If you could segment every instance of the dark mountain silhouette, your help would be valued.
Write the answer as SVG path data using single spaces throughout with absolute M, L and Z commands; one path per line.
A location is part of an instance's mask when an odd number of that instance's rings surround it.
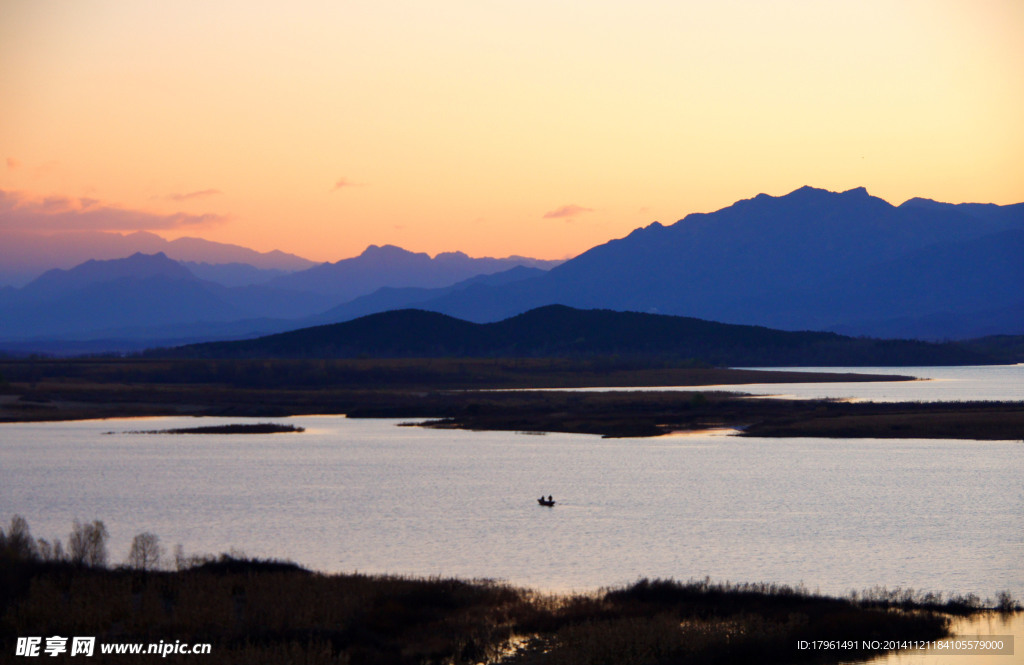
M 1024 204 L 1001 206 L 977 204 L 950 205 L 916 198 L 896 208 L 861 188 L 839 193 L 805 187 L 779 198 L 761 194 L 713 213 L 695 213 L 668 227 L 655 223 L 590 250 L 536 278 L 507 285 L 448 293 L 417 303 L 417 307 L 479 322 L 495 321 L 547 304 L 683 315 L 731 323 L 762 325 L 791 330 L 844 330 L 863 335 L 884 334 L 890 321 L 901 320 L 908 335 L 928 339 L 992 334 L 991 324 L 1019 320 L 1020 293 L 1024 291 L 1021 252 L 1024 235 Z M 998 330 L 1013 334 L 1021 329 Z M 947 325 L 953 316 L 959 324 Z M 979 326 L 970 324 L 977 315 Z
M 288 290 L 307 291 L 328 295 L 337 303 L 343 303 L 385 287 L 410 287 L 431 288 L 446 287 L 478 275 L 501 272 L 520 265 L 545 269 L 560 263 L 522 257 L 496 258 L 472 258 L 461 252 L 442 253 L 432 258 L 427 253 L 416 253 L 390 245 L 381 246 L 371 245 L 359 256 L 313 267 L 307 270 L 280 277 L 269 284 Z
M 249 340 L 201 344 L 159 351 L 153 354 L 191 357 L 248 358 L 445 357 L 510 357 L 617 356 L 625 358 L 695 359 L 718 365 L 842 365 L 846 366 L 967 364 L 988 361 L 987 356 L 953 345 L 910 341 L 858 339 L 830 333 L 778 331 L 760 327 L 723 324 L 682 317 L 602 310 L 585 311 L 557 305 L 542 307 L 496 323 L 478 324 L 428 311 L 409 309 L 371 315 L 343 323 L 310 328 Z
M 915 198 L 895 207 L 860 188 L 840 193 L 805 187 L 784 196 L 759 195 L 712 213 L 693 214 L 668 227 L 657 222 L 594 248 L 543 273 L 551 263 L 518 257 L 473 259 L 459 252 L 431 256 L 391 246 L 371 246 L 358 257 L 274 277 L 249 265 L 205 264 L 201 251 L 226 252 L 216 243 L 157 240 L 169 247 L 193 250 L 195 274 L 163 252 L 106 261 L 88 261 L 69 270 L 52 270 L 20 289 L 0 288 L 0 341 L 130 339 L 133 347 L 147 340 L 233 339 L 346 320 L 381 311 L 413 307 L 479 323 L 496 322 L 545 305 L 668 314 L 786 330 L 814 330 L 880 337 L 954 339 L 1024 333 L 1024 205 L 950 204 Z M 116 237 L 147 240 L 152 233 Z

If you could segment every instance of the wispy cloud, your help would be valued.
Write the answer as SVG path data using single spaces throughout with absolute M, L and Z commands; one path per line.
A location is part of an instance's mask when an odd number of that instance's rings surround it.
M 6 164 L 8 169 L 13 170 L 19 168 L 21 165 L 20 161 L 12 157 L 6 157 Z
M 222 194 L 222 191 L 217 189 L 206 189 L 197 191 L 185 193 L 175 193 L 171 194 L 166 197 L 169 200 L 181 202 L 210 197 Z
M 88 198 L 74 198 L 54 196 L 43 199 L 31 199 L 17 192 L 0 190 L 0 231 L 43 232 L 78 231 L 116 231 L 167 230 L 185 227 L 207 226 L 223 222 L 226 218 L 220 215 L 206 214 L 194 215 L 179 213 L 164 215 L 119 207 Z
M 578 205 L 570 204 L 545 213 L 542 218 L 547 219 L 572 218 L 585 213 L 593 212 L 593 209 L 584 207 Z
M 346 188 L 362 186 L 362 183 L 354 182 L 347 178 L 343 177 L 337 180 L 331 190 L 333 192 L 341 190 Z

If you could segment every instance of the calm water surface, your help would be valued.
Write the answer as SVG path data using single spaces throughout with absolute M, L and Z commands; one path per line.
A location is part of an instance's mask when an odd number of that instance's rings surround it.
M 1024 401 L 1024 364 L 998 366 L 932 367 L 803 367 L 777 368 L 748 368 L 752 369 L 875 374 L 911 376 L 921 379 L 917 381 L 762 384 L 734 384 L 703 387 L 707 389 L 744 392 L 756 395 L 809 399 L 831 398 L 883 402 L 912 401 Z M 692 386 L 661 388 L 591 388 L 577 389 L 583 391 L 636 390 L 670 390 L 693 391 Z
M 397 421 L 353 420 L 333 416 L 282 419 L 306 427 L 306 433 L 244 436 L 132 434 L 130 430 L 193 426 L 198 419 L 173 418 L 0 425 L 0 518 L 24 514 L 37 537 L 66 538 L 72 519 L 103 519 L 111 532 L 111 559 L 124 560 L 133 535 L 149 529 L 169 548 L 180 542 L 188 552 L 221 552 L 235 546 L 251 555 L 290 558 L 314 569 L 498 578 L 548 589 L 589 588 L 630 582 L 642 576 L 788 583 L 835 594 L 880 585 L 992 596 L 1002 589 L 1024 598 L 1024 445 L 1011 441 L 764 439 L 704 435 L 640 439 L 605 439 L 583 435 L 448 431 L 398 426 Z M 536 505 L 542 492 L 560 500 L 554 509 Z M 203 425 L 239 421 L 235 419 L 203 419 Z
M 935 367 L 803 368 L 775 368 L 808 371 L 837 372 L 851 372 L 913 376 L 923 380 L 912 382 L 886 382 L 819 384 L 785 384 L 782 394 L 806 398 L 833 397 L 870 401 L 1024 401 L 1024 364 L 998 366 Z M 779 394 L 779 385 L 760 384 L 749 392 L 756 394 Z
M 962 638 L 1003 639 L 1008 651 L 1009 640 L 1007 636 L 1012 637 L 1013 643 L 1012 653 L 990 654 L 979 655 L 938 653 L 929 654 L 918 651 L 903 651 L 891 652 L 875 659 L 867 661 L 873 665 L 1019 665 L 1024 662 L 1024 613 L 1004 614 L 991 612 L 954 620 L 950 626 L 951 635 Z

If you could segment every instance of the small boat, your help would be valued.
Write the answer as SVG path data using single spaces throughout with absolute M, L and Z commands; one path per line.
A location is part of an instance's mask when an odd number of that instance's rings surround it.
M 538 499 L 538 504 L 542 506 L 553 507 L 556 501 L 550 498 L 546 499 L 542 497 Z

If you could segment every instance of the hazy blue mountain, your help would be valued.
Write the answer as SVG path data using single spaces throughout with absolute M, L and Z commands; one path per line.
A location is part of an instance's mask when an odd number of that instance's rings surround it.
M 287 288 L 289 283 L 272 278 L 256 284 L 245 282 L 267 277 L 264 271 L 241 264 L 182 264 L 162 252 L 151 255 L 137 253 L 124 259 L 91 260 L 70 269 L 53 269 L 19 289 L 0 288 L 0 339 L 7 348 L 29 348 L 20 342 L 29 342 L 32 349 L 61 353 L 68 347 L 59 341 L 108 341 L 111 349 L 138 348 L 140 341 L 150 340 L 155 344 L 216 339 L 237 339 L 302 327 L 336 319 L 317 316 L 337 303 L 336 296 L 329 295 L 330 289 L 301 291 Z M 402 305 L 452 289 L 468 288 L 475 284 L 497 285 L 543 273 L 540 269 L 518 265 L 497 274 L 475 276 L 455 286 L 436 291 L 412 288 L 381 290 L 374 306 L 356 302 L 352 307 L 370 306 L 370 312 Z M 503 263 L 490 260 L 468 259 L 463 255 L 440 259 L 442 268 L 448 261 L 488 269 Z M 199 277 L 192 271 L 224 282 L 246 284 L 241 286 L 229 286 Z M 384 256 L 412 254 L 396 248 L 397 252 L 385 249 Z M 405 277 L 417 283 L 415 275 Z
M 318 263 L 296 255 L 276 250 L 261 252 L 244 247 L 225 243 L 220 243 L 198 238 L 183 237 L 167 242 L 167 248 L 163 250 L 171 257 L 177 260 L 215 264 L 242 263 L 262 269 L 290 272 L 303 270 L 316 265 Z
M 427 253 L 416 253 L 390 245 L 381 246 L 371 245 L 359 256 L 317 266 L 276 279 L 269 284 L 280 288 L 298 291 L 308 291 L 331 296 L 337 304 L 343 303 L 386 287 L 405 287 L 434 288 L 445 287 L 478 275 L 501 272 L 520 265 L 544 269 L 560 263 L 522 257 L 494 258 L 472 258 L 461 252 L 442 253 L 432 258 Z
M 896 207 L 860 188 L 840 193 L 804 187 L 782 197 L 759 195 L 714 212 L 693 214 L 668 227 L 657 222 L 592 249 L 545 272 L 554 263 L 516 257 L 475 259 L 458 252 L 431 256 L 391 246 L 371 246 L 358 257 L 266 279 L 266 269 L 247 265 L 205 265 L 201 251 L 225 252 L 220 244 L 201 241 L 162 243 L 196 253 L 194 272 L 162 252 L 109 260 L 91 260 L 69 269 L 51 270 L 21 288 L 0 288 L 0 340 L 64 339 L 180 340 L 237 338 L 350 319 L 376 312 L 413 306 L 478 323 L 499 321 L 545 305 L 669 314 L 787 330 L 818 330 L 865 336 L 949 339 L 1024 333 L 1024 205 L 950 204 L 917 198 Z M 151 233 L 117 237 L 148 241 Z
M 140 278 L 126 277 L 107 282 L 93 284 L 40 302 L 25 301 L 0 308 L 0 339 L 20 339 L 43 336 L 77 339 L 85 334 L 138 325 L 160 325 L 178 322 L 187 316 L 189 321 L 226 320 L 243 317 L 245 313 L 214 295 L 199 280 L 180 280 L 161 275 Z
M 892 319 L 914 320 L 913 336 L 934 339 L 991 334 L 990 322 L 1018 320 L 1023 281 L 1021 243 L 1024 230 L 1024 204 L 997 206 L 976 204 L 954 205 L 916 199 L 897 207 L 868 194 L 863 188 L 837 193 L 805 187 L 781 197 L 760 195 L 712 213 L 693 214 L 668 227 L 657 222 L 590 250 L 536 278 L 507 285 L 466 290 L 418 303 L 417 307 L 479 322 L 494 321 L 546 304 L 684 315 L 722 322 L 761 325 L 790 330 L 848 330 L 865 335 L 883 335 Z M 970 318 L 976 314 L 987 313 L 974 327 Z M 997 332 L 1018 333 L 1020 328 Z
M 19 301 L 38 303 L 78 292 L 95 285 L 125 279 L 136 279 L 143 280 L 159 276 L 171 280 L 195 280 L 194 275 L 186 268 L 179 263 L 170 259 L 163 252 L 152 255 L 136 253 L 124 259 L 110 260 L 89 260 L 70 269 L 53 269 L 46 272 L 20 289 L 8 292 Z
M 311 325 L 318 323 L 330 323 L 346 321 L 370 314 L 413 307 L 420 303 L 436 300 L 445 296 L 482 287 L 490 287 L 501 286 L 534 278 L 545 274 L 546 270 L 520 265 L 498 273 L 479 275 L 446 287 L 434 288 L 406 287 L 383 287 L 372 293 L 334 307 L 308 321 L 302 322 Z
M 51 270 L 20 289 L 7 289 L 0 293 L 0 340 L 20 340 L 41 338 L 75 340 L 114 335 L 136 339 L 140 336 L 192 338 L 207 325 L 234 322 L 239 333 L 259 333 L 286 328 L 286 323 L 253 326 L 249 320 L 264 317 L 285 319 L 309 316 L 326 308 L 330 302 L 318 294 L 289 292 L 264 286 L 228 287 L 198 278 L 184 266 L 161 253 L 150 255 L 138 253 L 126 258 L 103 261 L 90 260 L 69 270 Z
M 184 238 L 168 241 L 152 233 L 142 231 L 124 235 L 116 233 L 88 231 L 70 232 L 52 235 L 23 232 L 5 231 L 0 246 L 0 284 L 23 286 L 48 270 L 56 268 L 68 269 L 90 260 L 111 260 L 124 258 L 136 253 L 151 254 L 164 253 L 173 260 L 213 264 L 243 263 L 261 269 L 289 272 L 306 269 L 317 264 L 304 258 L 278 251 L 260 252 L 240 246 L 194 238 Z
M 244 263 L 212 263 L 188 261 L 181 262 L 195 277 L 230 287 L 246 286 L 264 284 L 278 277 L 289 274 L 287 270 L 258 268 L 252 265 Z
M 953 345 L 910 341 L 858 339 L 832 333 L 779 331 L 761 327 L 715 323 L 692 318 L 601 310 L 579 310 L 562 306 L 546 306 L 494 323 L 476 324 L 437 313 L 413 309 L 384 312 L 342 323 L 310 328 L 243 341 L 207 343 L 154 352 L 154 355 L 222 358 L 471 357 L 524 357 L 603 356 L 695 360 L 721 365 L 841 365 L 850 366 L 981 363 L 989 359 L 985 355 Z

